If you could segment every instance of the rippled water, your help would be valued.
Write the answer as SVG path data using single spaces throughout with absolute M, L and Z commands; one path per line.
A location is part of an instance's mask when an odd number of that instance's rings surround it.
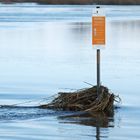
M 0 106 L 0 121 L 1 125 L 0 132 L 0 139 L 5 140 L 29 139 L 32 140 L 68 140 L 72 139 L 76 140 L 95 139 L 123 140 L 128 139 L 138 140 L 140 136 L 139 132 L 140 128 L 140 123 L 139 119 L 140 113 L 139 91 L 140 75 L 140 50 L 139 46 L 140 20 L 140 6 L 103 6 L 106 12 L 107 22 L 107 43 L 105 49 L 101 49 L 101 54 L 102 84 L 107 86 L 115 93 L 120 95 L 122 99 L 122 104 L 120 108 L 115 111 L 114 117 L 108 118 L 102 114 L 89 116 L 85 114 L 81 114 L 79 118 L 79 113 L 47 110 L 38 108 L 38 105 L 47 101 L 43 98 L 51 99 L 54 97 L 48 98 L 60 91 L 66 91 L 88 87 L 84 82 L 85 81 L 96 85 L 96 50 L 91 47 L 91 23 L 92 9 L 96 6 L 59 6 L 30 4 L 24 3 L 26 4 L 18 4 L 8 5 L 0 4 L 0 91 L 0 105 L 9 105 L 18 104 L 18 107 L 10 106 Z M 100 127 L 98 130 L 96 126 Z

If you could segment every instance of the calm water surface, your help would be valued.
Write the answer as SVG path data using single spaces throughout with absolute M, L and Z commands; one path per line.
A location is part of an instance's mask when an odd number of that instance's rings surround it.
M 85 116 L 79 118 L 78 115 L 74 115 L 70 118 L 65 116 L 73 114 L 75 112 L 60 112 L 36 108 L 36 106 L 46 101 L 40 99 L 57 94 L 60 91 L 68 91 L 71 89 L 77 89 L 89 87 L 84 81 L 88 82 L 92 84 L 96 84 L 96 50 L 92 48 L 91 41 L 91 20 L 92 10 L 95 6 L 50 6 L 31 4 L 18 4 L 8 5 L 0 4 L 0 105 L 10 105 L 33 100 L 33 102 L 24 104 L 18 104 L 22 107 L 0 107 L 0 139 L 5 140 L 23 140 L 27 139 L 34 140 L 92 140 L 140 140 L 140 120 L 139 122 L 140 115 L 140 88 L 139 90 L 140 77 L 140 6 L 102 6 L 105 8 L 107 19 L 107 43 L 105 48 L 101 50 L 102 70 L 102 84 L 107 86 L 115 93 L 120 95 L 122 99 L 122 103 L 121 108 L 116 110 L 114 117 L 110 118 L 97 117 L 93 118 Z M 98 119 L 100 119 L 100 134 L 98 134 L 96 128 Z

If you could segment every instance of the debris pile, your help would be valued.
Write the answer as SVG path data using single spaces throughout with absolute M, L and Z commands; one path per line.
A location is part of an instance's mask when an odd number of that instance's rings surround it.
M 113 114 L 114 110 L 114 102 L 116 97 L 119 97 L 117 96 L 116 96 L 112 93 L 111 93 L 107 87 L 101 86 L 100 85 L 99 94 L 97 94 L 97 86 L 93 86 L 93 87 L 80 90 L 73 92 L 62 92 L 58 93 L 58 96 L 49 103 L 47 104 L 41 105 L 40 108 L 45 108 L 59 110 L 63 110 L 78 111 L 82 111 L 90 113 L 101 112 L 103 112 L 107 114 Z

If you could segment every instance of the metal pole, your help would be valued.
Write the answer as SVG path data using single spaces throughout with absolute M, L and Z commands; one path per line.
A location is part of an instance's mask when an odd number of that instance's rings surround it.
M 99 95 L 100 83 L 100 49 L 97 49 L 97 97 Z

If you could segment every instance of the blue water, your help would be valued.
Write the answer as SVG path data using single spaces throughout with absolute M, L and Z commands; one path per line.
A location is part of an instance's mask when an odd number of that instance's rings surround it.
M 122 99 L 122 103 L 119 109 L 115 110 L 114 117 L 109 118 L 105 118 L 102 116 L 95 117 L 83 116 L 79 118 L 77 114 L 70 117 L 64 117 L 66 116 L 75 114 L 75 112 L 70 112 L 56 111 L 37 108 L 38 105 L 48 102 L 60 91 L 70 91 L 91 86 L 84 83 L 84 81 L 96 85 L 96 51 L 91 44 L 91 23 L 92 9 L 96 7 L 90 5 L 84 6 L 38 5 L 34 3 L 30 4 L 26 3 L 24 4 L 14 4 L 8 5 L 0 4 L 0 90 L 0 105 L 13 105 L 17 103 L 18 107 L 12 106 L 0 106 L 0 122 L 1 126 L 0 131 L 0 139 L 5 140 L 20 140 L 24 139 L 37 140 L 68 140 L 72 139 L 76 140 L 95 139 L 120 140 L 131 139 L 136 140 L 140 139 L 140 123 L 139 119 L 140 113 L 139 91 L 140 75 L 140 50 L 139 46 L 140 42 L 139 38 L 140 28 L 140 6 L 103 6 L 106 12 L 107 26 L 107 43 L 104 49 L 101 49 L 101 78 L 102 84 L 110 88 L 115 94 L 119 94 Z M 100 121 L 100 135 L 97 135 L 97 131 L 96 127 L 98 118 Z

